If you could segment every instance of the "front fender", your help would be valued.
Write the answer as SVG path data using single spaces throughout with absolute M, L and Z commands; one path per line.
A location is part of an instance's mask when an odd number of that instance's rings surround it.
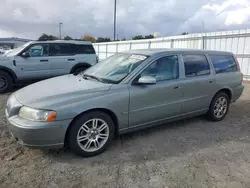
M 57 118 L 58 120 L 69 119 L 73 119 L 77 116 L 87 111 L 95 109 L 104 109 L 108 110 L 112 112 L 116 115 L 118 121 L 119 127 L 120 128 L 127 128 L 128 126 L 128 110 L 129 98 L 129 94 L 128 89 L 126 93 L 126 91 L 122 90 L 114 92 L 115 91 L 111 90 L 110 91 L 94 93 L 84 97 L 86 99 L 79 99 L 72 101 L 68 102 L 56 109 L 57 113 Z

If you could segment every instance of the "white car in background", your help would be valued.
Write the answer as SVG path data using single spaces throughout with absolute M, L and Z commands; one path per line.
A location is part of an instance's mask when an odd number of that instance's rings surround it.
M 32 41 L 10 51 L 8 51 L 1 56 L 0 61 L 0 93 L 11 91 L 13 85 L 23 83 L 32 82 L 49 78 L 63 75 L 68 74 L 78 74 L 83 71 L 94 65 L 98 62 L 98 57 L 93 46 L 91 42 L 87 41 L 65 40 L 56 40 L 54 41 Z

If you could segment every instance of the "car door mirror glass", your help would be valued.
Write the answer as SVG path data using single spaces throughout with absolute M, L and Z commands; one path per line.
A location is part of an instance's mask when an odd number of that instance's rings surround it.
M 29 53 L 28 52 L 24 52 L 20 55 L 24 58 L 26 58 L 30 57 Z
M 154 77 L 150 76 L 144 76 L 140 77 L 137 83 L 140 84 L 156 84 L 156 79 Z

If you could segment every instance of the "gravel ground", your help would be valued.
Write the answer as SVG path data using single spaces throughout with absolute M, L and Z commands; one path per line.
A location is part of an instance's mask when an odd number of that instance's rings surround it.
M 43 151 L 22 147 L 12 139 L 6 125 L 4 114 L 4 106 L 8 95 L 0 95 L 0 102 L 0 187 L 14 187 L 27 188 L 31 187 L 66 188 L 75 187 L 73 188 L 103 187 L 112 188 L 120 187 L 128 188 L 139 187 L 143 188 L 152 187 L 166 187 L 170 188 L 175 187 L 220 187 L 233 188 L 250 187 L 250 85 L 247 84 L 242 97 L 235 103 L 231 105 L 230 111 L 224 121 L 216 123 L 207 121 L 204 117 L 198 117 L 172 123 L 136 132 L 121 136 L 114 141 L 112 146 L 104 153 L 98 156 L 90 158 L 81 158 L 74 155 L 67 150 L 51 151 Z

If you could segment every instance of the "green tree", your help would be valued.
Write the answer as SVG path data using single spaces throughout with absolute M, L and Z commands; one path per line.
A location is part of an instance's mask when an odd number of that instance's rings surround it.
M 69 36 L 65 36 L 64 39 L 65 40 L 72 40 L 74 39 Z
M 40 41 L 54 40 L 58 40 L 58 37 L 51 35 L 43 34 L 37 39 Z
M 138 40 L 143 39 L 145 38 L 141 35 L 137 35 L 133 37 L 132 36 L 132 40 Z
M 87 34 L 83 36 L 82 35 L 81 40 L 85 40 L 89 41 L 93 43 L 97 42 L 96 41 L 95 37 L 92 36 Z
M 132 36 L 132 40 L 136 40 L 145 39 L 150 39 L 154 38 L 154 36 L 150 34 L 151 35 L 144 35 L 146 36 L 141 35 L 137 35 L 133 37 Z
M 146 39 L 150 39 L 154 38 L 154 36 L 150 34 L 151 35 L 145 35 L 144 39 L 145 38 Z
M 111 42 L 111 39 L 106 37 L 105 38 L 103 37 L 98 37 L 96 41 L 96 42 L 100 42 L 98 43 L 103 42 Z

